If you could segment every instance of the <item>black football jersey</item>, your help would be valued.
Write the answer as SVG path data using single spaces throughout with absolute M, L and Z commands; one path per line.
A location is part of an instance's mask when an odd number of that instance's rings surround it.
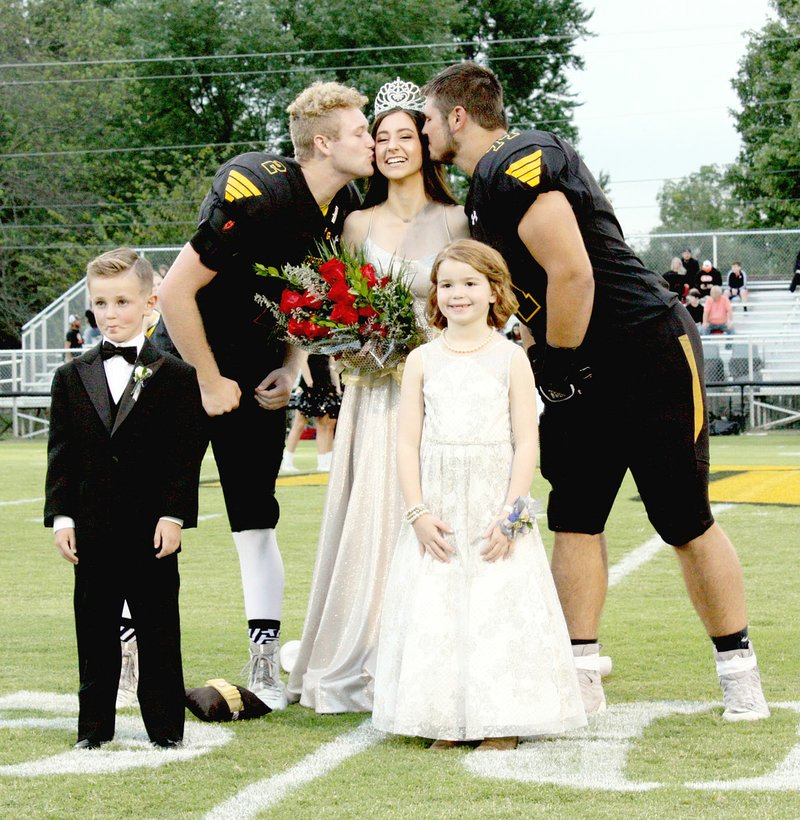
M 473 238 L 491 245 L 503 254 L 511 271 L 515 292 L 520 304 L 518 315 L 541 343 L 545 339 L 547 275 L 519 238 L 517 233 L 519 222 L 541 192 L 562 191 L 572 207 L 593 268 L 595 283 L 595 299 L 587 339 L 646 321 L 664 313 L 676 300 L 661 276 L 647 269 L 626 243 L 610 203 L 574 148 L 567 142 L 548 132 L 532 130 L 523 132 L 511 131 L 495 142 L 477 164 L 473 174 L 465 208 Z
M 279 297 L 281 286 L 278 280 L 256 275 L 254 263 L 280 268 L 287 264 L 300 264 L 308 255 L 316 253 L 318 242 L 339 238 L 346 215 L 360 205 L 360 198 L 354 185 L 350 184 L 339 191 L 323 213 L 309 190 L 299 164 L 294 160 L 263 152 L 250 152 L 235 157 L 221 166 L 201 206 L 197 231 L 190 241 L 204 265 L 218 272 L 210 284 L 198 293 L 198 303 L 210 346 L 219 364 L 265 356 L 265 343 L 270 343 L 274 324 L 264 306 L 263 297 Z M 282 345 L 271 344 L 272 357 L 282 356 Z

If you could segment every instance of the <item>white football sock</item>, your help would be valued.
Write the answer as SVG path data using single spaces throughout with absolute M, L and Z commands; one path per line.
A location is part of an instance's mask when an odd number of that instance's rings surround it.
M 248 620 L 281 620 L 284 585 L 284 568 L 274 529 L 261 529 L 234 532 L 233 537 L 239 557 L 244 597 L 245 612 Z

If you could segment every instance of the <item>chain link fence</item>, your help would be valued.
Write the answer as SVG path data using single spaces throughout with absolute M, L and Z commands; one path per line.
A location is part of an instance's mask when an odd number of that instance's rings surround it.
M 707 258 L 725 275 L 730 269 L 732 263 L 739 262 L 747 274 L 750 282 L 785 280 L 788 284 L 792 277 L 800 249 L 800 228 L 776 230 L 697 232 L 648 234 L 633 234 L 625 238 L 647 267 L 659 273 L 668 272 L 673 257 L 679 257 L 684 249 L 689 248 L 701 265 Z
M 660 273 L 668 271 L 673 257 L 680 256 L 682 250 L 688 247 L 699 262 L 709 259 L 725 275 L 733 262 L 739 261 L 747 273 L 751 284 L 760 281 L 786 281 L 788 286 L 800 248 L 800 228 L 777 230 L 696 232 L 652 234 L 632 234 L 626 239 L 648 268 Z M 64 347 L 69 315 L 74 314 L 81 317 L 82 327 L 86 328 L 85 312 L 88 306 L 85 280 L 81 280 L 22 328 L 23 349 L 51 349 Z M 139 252 L 148 258 L 156 271 L 169 268 L 180 250 L 179 246 L 138 248 Z

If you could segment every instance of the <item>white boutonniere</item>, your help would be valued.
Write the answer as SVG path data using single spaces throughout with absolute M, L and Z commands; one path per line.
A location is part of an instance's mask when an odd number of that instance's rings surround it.
M 150 368 L 140 365 L 135 368 L 133 373 L 134 381 L 134 385 L 132 393 L 132 397 L 133 401 L 136 401 L 145 383 L 145 381 L 153 375 L 153 372 Z

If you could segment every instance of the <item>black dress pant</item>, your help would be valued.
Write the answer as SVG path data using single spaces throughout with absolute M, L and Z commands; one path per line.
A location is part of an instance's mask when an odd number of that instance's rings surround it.
M 79 551 L 79 563 L 75 568 L 74 604 L 80 676 L 78 740 L 105 741 L 114 737 L 116 697 L 121 665 L 119 623 L 123 602 L 127 600 L 136 629 L 139 654 L 138 696 L 142 717 L 150 740 L 162 746 L 182 741 L 185 715 L 185 696 L 180 645 L 178 553 L 156 560 L 151 543 L 145 549 L 118 551 L 111 545 L 107 545 L 114 554 L 110 558 L 99 551 Z

